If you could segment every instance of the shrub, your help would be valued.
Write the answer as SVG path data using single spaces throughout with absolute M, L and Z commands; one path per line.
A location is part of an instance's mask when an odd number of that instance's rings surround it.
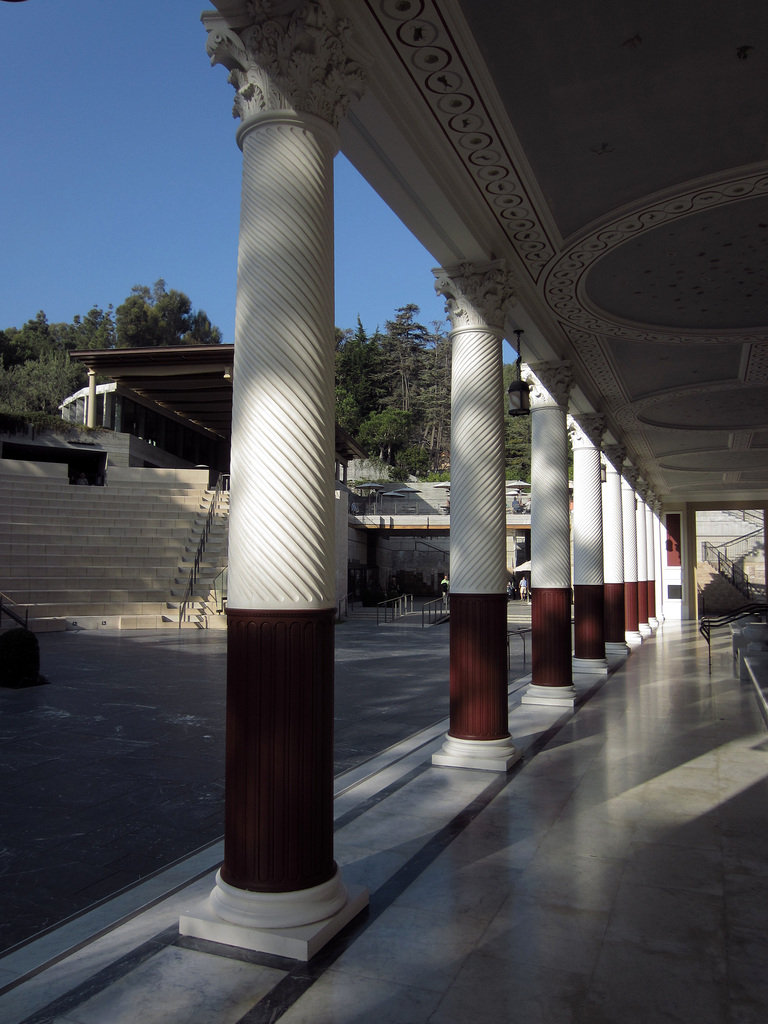
M 42 681 L 40 675 L 40 660 L 39 643 L 35 634 L 24 628 L 17 628 L 0 635 L 0 686 L 8 688 L 20 688 L 38 685 Z

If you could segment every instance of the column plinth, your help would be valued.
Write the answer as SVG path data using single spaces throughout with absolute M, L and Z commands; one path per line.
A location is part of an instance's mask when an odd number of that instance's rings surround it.
M 441 751 L 432 756 L 434 765 L 505 771 L 522 756 L 515 748 L 508 730 L 508 709 L 506 655 L 506 595 L 459 594 L 451 592 L 450 668 L 450 727 Z
M 603 584 L 582 585 L 574 585 L 574 617 L 576 640 L 574 649 L 573 672 L 607 674 L 608 666 L 606 655 L 605 626 L 605 597 Z
M 532 681 L 522 699 L 522 703 L 543 704 L 557 706 L 574 706 L 576 694 L 572 681 L 571 630 L 571 588 L 551 588 L 537 587 L 532 594 Z

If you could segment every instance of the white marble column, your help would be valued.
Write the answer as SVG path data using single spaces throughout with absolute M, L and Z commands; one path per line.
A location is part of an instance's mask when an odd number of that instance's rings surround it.
M 625 636 L 624 544 L 622 511 L 621 470 L 625 455 L 625 448 L 615 445 L 603 445 L 606 478 L 603 487 L 603 533 L 606 655 L 610 661 L 625 659 L 629 651 Z
M 574 646 L 573 671 L 579 673 L 608 674 L 608 662 L 606 658 L 604 612 L 603 531 L 600 442 L 605 429 L 604 417 L 592 414 L 572 419 L 570 426 L 573 455 L 573 574 L 574 596 Z
M 451 516 L 450 559 L 451 601 L 450 642 L 450 725 L 443 748 L 432 759 L 435 765 L 506 772 L 522 755 L 515 749 L 508 727 L 508 713 L 505 478 L 502 344 L 505 315 L 514 295 L 511 277 L 500 262 L 479 266 L 468 264 L 434 271 L 436 290 L 446 298 L 446 309 L 452 325 Z
M 650 628 L 654 631 L 659 627 L 659 621 L 656 614 L 656 553 L 655 522 L 652 507 L 655 502 L 655 495 L 649 490 L 645 496 L 644 505 L 645 519 L 648 592 L 648 620 Z
M 635 491 L 636 495 L 636 523 L 638 602 L 638 628 L 644 639 L 652 635 L 653 631 L 648 620 L 649 613 L 648 606 L 648 562 L 645 508 L 645 496 L 647 492 L 647 484 L 643 481 L 638 481 Z
M 532 681 L 523 697 L 522 702 L 560 706 L 574 706 L 576 693 L 572 678 L 571 611 L 571 566 L 567 420 L 567 407 L 572 381 L 572 370 L 569 363 L 540 363 L 530 367 L 532 423 L 531 558 L 532 646 Z
M 96 406 L 97 402 L 96 381 L 96 371 L 88 368 L 88 388 L 87 411 L 87 426 L 93 429 L 96 425 Z
M 204 14 L 211 62 L 225 64 L 236 91 L 237 141 L 244 153 L 234 357 L 229 556 L 225 834 L 224 861 L 209 899 L 181 918 L 181 933 L 237 946 L 306 960 L 367 904 L 366 890 L 347 890 L 333 857 L 333 794 L 334 450 L 333 159 L 338 147 L 336 127 L 351 97 L 362 89 L 362 73 L 348 51 L 348 27 L 329 15 L 323 5 L 310 2 L 270 19 L 261 5 L 227 5 L 228 16 Z
M 657 501 L 654 506 L 653 511 L 655 546 L 655 559 L 656 569 L 655 580 L 656 602 L 656 617 L 660 624 L 665 620 L 664 609 L 664 601 L 665 597 L 663 573 L 665 554 L 664 542 L 665 534 L 662 524 L 662 507 L 661 502 Z
M 637 535 L 637 499 L 634 487 L 637 477 L 637 471 L 632 467 L 625 467 L 621 483 L 623 532 L 625 604 L 625 640 L 631 647 L 642 643 L 643 637 L 639 629 L 638 608 L 638 558 Z

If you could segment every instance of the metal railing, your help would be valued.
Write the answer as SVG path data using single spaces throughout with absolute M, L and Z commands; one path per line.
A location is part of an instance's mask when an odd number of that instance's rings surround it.
M 337 620 L 348 617 L 353 607 L 353 594 L 348 593 L 339 600 L 337 607 Z
M 433 625 L 445 620 L 449 616 L 450 608 L 450 594 L 445 595 L 425 603 L 422 607 L 422 629 L 427 625 Z
M 214 579 L 213 584 L 214 597 L 217 614 L 223 614 L 227 597 L 228 573 L 228 567 L 225 566 L 217 575 Z
M 0 625 L 2 625 L 2 615 L 4 613 L 19 625 L 28 629 L 28 608 L 24 609 L 23 617 L 12 609 L 10 605 L 21 607 L 21 606 L 4 594 L 0 593 Z
M 507 629 L 507 653 L 508 671 L 511 666 L 511 655 L 510 640 L 516 637 L 522 640 L 523 648 L 523 664 L 526 665 L 526 635 L 532 634 L 532 627 L 521 627 L 523 628 Z
M 190 572 L 185 592 L 179 607 L 179 629 L 182 625 L 187 607 L 191 600 L 196 582 L 199 575 L 205 549 L 218 509 L 219 501 L 223 492 L 229 489 L 229 475 L 220 474 L 216 484 Z
M 714 566 L 717 562 L 718 555 L 723 555 L 730 560 L 741 558 L 762 547 L 763 528 L 762 527 L 741 536 L 716 543 L 709 541 L 703 542 L 703 560 L 708 562 Z M 762 539 L 756 542 L 754 538 Z
M 749 601 L 757 601 L 765 598 L 766 592 L 765 584 L 752 583 L 742 568 L 722 553 L 718 552 L 716 565 L 718 573 L 724 577 Z
M 403 594 L 377 603 L 377 625 L 380 625 L 380 616 L 383 609 L 384 619 L 384 623 L 391 621 L 413 611 L 413 594 Z
M 768 612 L 768 604 L 754 602 L 743 606 L 723 616 L 702 618 L 699 628 L 700 633 L 708 643 L 709 663 L 709 672 L 711 675 L 711 634 L 713 629 L 719 628 L 746 617 L 762 616 L 764 620 Z

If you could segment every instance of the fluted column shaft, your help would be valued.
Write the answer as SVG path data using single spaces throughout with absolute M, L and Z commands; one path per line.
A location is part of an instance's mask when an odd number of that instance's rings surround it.
M 506 547 L 503 408 L 501 404 L 502 384 L 501 332 L 467 327 L 452 331 L 451 558 L 451 735 L 467 739 L 496 739 L 508 734 L 506 687 Z
M 645 636 L 649 635 L 652 631 L 648 621 L 649 614 L 648 607 L 648 563 L 647 540 L 645 513 L 645 504 L 642 494 L 637 494 L 636 501 L 636 526 L 637 560 L 638 622 L 638 630 Z
M 607 650 L 614 654 L 626 653 L 625 628 L 624 546 L 622 511 L 621 476 L 611 460 L 605 459 L 606 479 L 603 488 L 603 542 L 604 564 L 605 620 L 605 637 Z
M 652 503 L 649 498 L 644 503 L 646 539 L 647 574 L 648 600 L 648 611 L 649 623 L 654 630 L 659 625 L 656 613 L 656 541 L 655 518 L 652 507 Z
M 324 608 L 333 605 L 334 553 L 333 547 L 334 467 L 333 172 L 334 141 L 330 133 L 285 117 L 258 124 L 243 139 L 243 176 L 234 367 L 232 427 L 229 593 L 229 608 L 288 609 Z
M 468 264 L 435 272 L 437 290 L 445 295 L 452 326 L 451 516 L 450 724 L 445 748 L 433 759 L 436 764 L 467 764 L 478 752 L 484 760 L 489 745 L 507 746 L 503 760 L 497 767 L 486 763 L 473 766 L 507 768 L 507 757 L 514 749 L 509 738 L 506 649 L 506 545 L 502 339 L 504 311 L 511 298 L 511 282 L 500 263 L 478 267 Z
M 527 702 L 552 699 L 559 693 L 572 701 L 571 618 L 571 580 L 567 416 L 567 402 L 571 384 L 570 368 L 564 363 L 556 367 L 531 366 L 532 372 L 537 375 L 532 391 L 531 501 L 532 683 L 523 699 Z
M 663 574 L 665 549 L 663 544 L 664 534 L 661 519 L 661 506 L 657 504 L 653 511 L 655 558 L 655 588 L 656 600 L 655 609 L 657 618 L 660 622 L 664 620 L 664 583 Z
M 333 160 L 338 147 L 337 126 L 351 96 L 362 89 L 362 69 L 348 54 L 349 23 L 338 21 L 324 4 L 308 2 L 273 15 L 268 4 L 203 14 L 212 62 L 226 65 L 235 93 L 235 115 L 242 119 L 236 136 L 243 153 L 243 167 L 233 377 L 228 602 L 227 715 L 224 862 L 204 913 L 184 920 L 185 932 L 248 948 L 274 950 L 263 931 L 333 921 L 325 930 L 332 935 L 353 906 L 333 859 L 333 741 L 335 522 L 334 477 L 334 339 Z
M 623 476 L 621 485 L 623 532 L 624 579 L 625 601 L 625 635 L 627 642 L 635 644 L 643 642 L 638 626 L 638 579 L 637 568 L 638 564 L 636 496 L 634 486 Z
M 605 656 L 603 549 L 603 538 L 600 449 L 594 443 L 584 425 L 573 423 L 571 429 L 574 480 L 573 503 L 573 573 L 574 595 L 574 670 L 580 667 L 595 669 L 606 665 Z M 597 433 L 603 433 L 600 426 Z

